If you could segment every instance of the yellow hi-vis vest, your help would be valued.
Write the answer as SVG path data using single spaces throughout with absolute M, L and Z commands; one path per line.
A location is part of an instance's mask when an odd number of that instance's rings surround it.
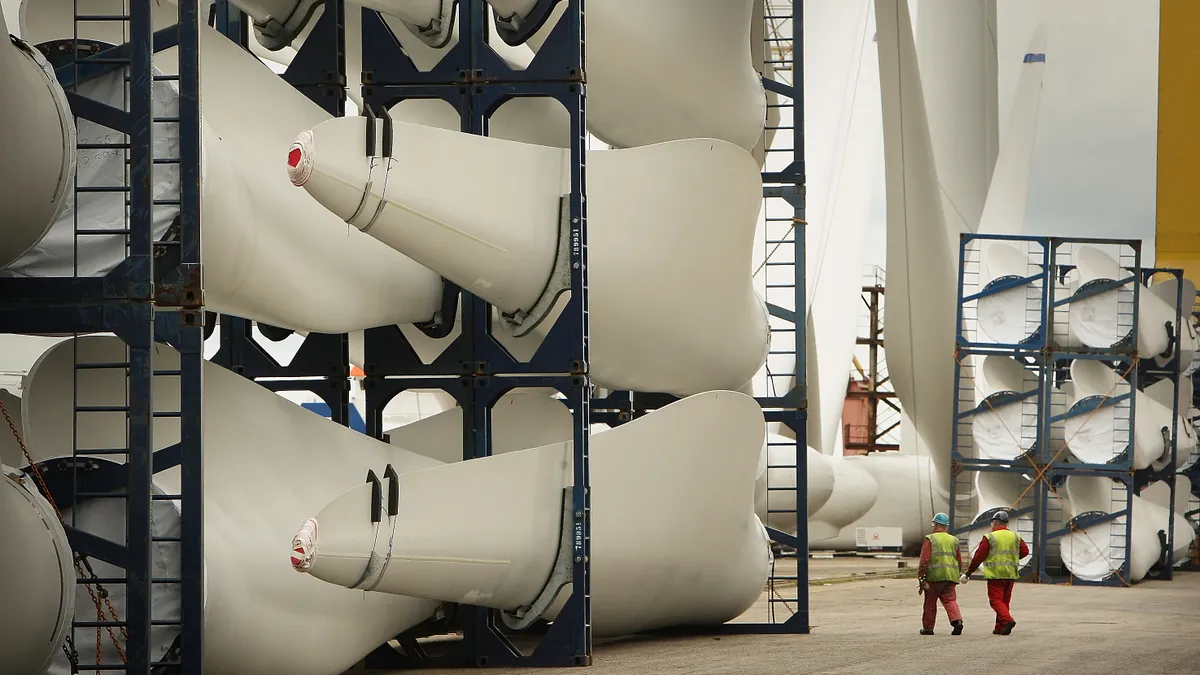
M 1010 579 L 1014 580 L 1019 578 L 1019 553 L 1021 538 L 1019 534 L 1011 530 L 1003 529 L 992 531 L 986 535 L 989 545 L 989 553 L 983 565 L 985 579 Z
M 957 581 L 960 574 L 958 562 L 955 554 L 959 543 L 957 538 L 945 532 L 937 532 L 926 535 L 926 539 L 930 541 L 931 556 L 925 579 L 930 582 L 942 581 Z

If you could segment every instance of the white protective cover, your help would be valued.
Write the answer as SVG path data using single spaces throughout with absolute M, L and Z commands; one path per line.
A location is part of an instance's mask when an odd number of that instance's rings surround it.
M 1020 363 L 1008 356 L 988 355 L 982 359 L 982 365 L 976 378 L 976 391 L 982 411 L 971 417 L 971 431 L 977 458 L 985 459 L 1013 460 L 1029 451 L 1037 440 L 1038 430 L 1038 398 L 1031 397 L 1018 402 L 1001 404 L 1002 396 L 1035 391 L 1039 385 L 1037 374 L 1022 367 Z
M 278 166 L 296 134 L 330 117 L 241 48 L 205 25 L 201 27 L 201 83 L 203 103 L 203 230 L 206 305 L 211 309 L 298 330 L 334 333 L 387 324 L 423 321 L 433 316 L 440 300 L 441 283 L 438 276 L 384 245 L 345 226 L 306 195 L 294 189 Z M 72 35 L 72 2 L 65 0 L 26 0 L 22 7 L 24 34 L 37 43 Z M 120 44 L 119 24 L 84 23 L 82 36 Z M 123 11 L 116 0 L 79 0 L 80 13 L 111 14 Z M 156 65 L 167 74 L 174 72 L 175 49 L 156 55 Z M 155 11 L 156 27 L 165 27 L 174 20 L 172 11 Z
M 613 147 L 628 148 L 690 138 L 717 138 L 752 151 L 762 135 L 766 113 L 766 98 L 761 79 L 753 64 L 750 42 L 754 0 L 603 0 L 586 6 L 587 112 L 589 129 L 599 138 Z M 560 1 L 545 26 L 528 41 L 534 49 L 539 49 L 568 4 Z
M 1069 320 L 1073 331 L 1085 345 L 1096 348 L 1109 348 L 1118 343 L 1128 335 L 1133 326 L 1129 313 L 1133 300 L 1133 281 L 1115 289 L 1072 303 Z M 1143 285 L 1138 295 L 1138 314 L 1136 344 L 1138 352 L 1144 358 L 1154 358 L 1161 361 L 1170 344 L 1166 324 L 1174 325 L 1176 318 L 1174 298 L 1169 302 Z M 1091 245 L 1079 247 L 1074 256 L 1078 274 L 1074 291 L 1091 281 L 1102 280 L 1121 280 L 1130 276 L 1130 272 L 1121 268 L 1108 252 Z M 1194 331 L 1185 331 L 1185 335 L 1194 335 Z M 1184 312 L 1185 320 L 1191 318 Z
M 974 484 L 978 501 L 978 512 L 972 523 L 984 525 L 968 532 L 968 550 L 973 554 L 980 542 L 992 528 L 988 525 L 995 510 L 1001 508 L 1008 510 L 1016 508 L 1020 502 L 1027 500 L 1032 504 L 1032 496 L 1026 492 L 1031 483 L 1029 477 L 1020 473 L 1005 471 L 978 471 L 975 476 Z M 1018 516 L 1010 523 L 1009 528 L 1019 533 L 1029 546 L 1030 554 L 1019 561 L 1023 570 L 1034 559 L 1034 520 L 1031 514 Z
M 917 6 L 915 41 L 939 182 L 942 188 L 943 211 L 948 221 L 957 221 L 956 230 L 975 231 L 979 224 L 998 151 L 998 84 L 995 0 L 920 0 Z
M 1059 541 L 1060 554 L 1065 565 L 1075 577 L 1090 581 L 1101 581 L 1114 575 L 1124 562 L 1126 534 L 1125 517 L 1069 533 Z M 1132 499 L 1132 536 L 1129 541 L 1130 553 L 1129 583 L 1141 580 L 1160 557 L 1162 550 L 1154 523 L 1157 515 L 1154 505 L 1136 495 Z M 1125 500 L 1124 487 L 1108 478 L 1097 476 L 1069 476 L 1064 488 L 1072 518 L 1087 512 L 1111 513 L 1114 508 L 1124 508 Z
M 834 480 L 832 493 L 821 508 L 810 514 L 809 531 L 810 544 L 814 548 L 839 548 L 846 538 L 839 539 L 838 534 L 848 525 L 856 521 L 870 510 L 878 498 L 879 490 L 877 479 L 855 458 L 832 456 L 826 458 L 833 471 Z
M 751 155 L 731 144 L 713 140 L 687 140 L 628 150 L 589 152 L 589 276 L 593 376 L 604 387 L 685 394 L 719 388 L 736 389 L 749 381 L 764 360 L 769 334 L 765 307 L 754 291 L 749 271 L 755 223 L 761 200 L 761 179 Z M 552 277 L 560 240 L 560 196 L 569 191 L 566 151 L 400 122 L 394 124 L 395 159 L 363 157 L 365 118 L 344 118 L 323 123 L 298 137 L 286 167 L 293 180 L 339 217 L 428 266 L 507 312 L 532 310 Z M 465 181 L 512 206 L 498 211 L 491 199 L 461 200 L 452 187 Z M 539 329 L 548 331 L 555 314 L 551 312 Z M 628 294 L 630 282 L 648 292 Z M 526 338 L 530 350 L 538 343 Z
M 5 607 L 0 613 L 0 632 L 5 638 L 0 653 L 0 672 L 15 675 L 39 675 L 45 672 L 56 654 L 61 655 L 61 647 L 70 629 L 76 588 L 73 554 L 61 523 L 52 506 L 38 492 L 33 477 L 0 463 L 0 548 L 0 593 Z
M 1128 422 L 1130 416 L 1129 403 L 1118 403 L 1068 418 L 1064 423 L 1064 434 L 1071 453 L 1085 463 L 1107 463 L 1124 450 L 1129 440 Z M 1167 386 L 1166 405 L 1162 401 L 1163 395 L 1150 396 L 1150 390 L 1133 392 L 1133 469 L 1145 469 L 1161 459 L 1166 449 L 1161 430 L 1165 425 L 1169 430 L 1172 412 L 1170 400 L 1174 390 L 1171 382 L 1165 380 L 1152 386 L 1160 391 Z M 1115 397 L 1129 392 L 1129 384 L 1120 377 L 1118 373 L 1100 361 L 1088 359 L 1075 359 L 1070 368 L 1073 387 L 1071 408 L 1090 397 Z M 1194 430 L 1189 435 L 1188 422 L 1181 415 L 1178 421 L 1180 452 L 1184 457 L 1190 456 L 1191 448 L 1195 447 Z
M 885 164 L 888 212 L 887 253 L 888 287 L 885 332 L 888 337 L 887 362 L 894 387 L 908 424 L 902 424 L 902 447 L 906 452 L 931 456 L 940 476 L 948 474 L 953 416 L 954 327 L 956 311 L 957 266 L 950 247 L 951 229 L 944 220 L 907 1 L 903 0 L 876 0 L 878 46 L 883 107 Z
M 796 530 L 795 506 L 796 501 L 795 485 L 796 446 L 794 439 L 773 433 L 768 433 L 768 442 L 760 459 L 755 491 L 755 512 L 761 520 L 777 530 L 794 534 Z M 835 477 L 830 458 L 810 447 L 806 451 L 807 512 L 810 518 L 820 510 L 833 494 Z
M 4 167 L 0 179 L 7 187 L 0 194 L 0 211 L 4 216 L 0 232 L 0 269 L 15 260 L 40 241 L 49 230 L 70 189 L 75 166 L 76 130 L 73 117 L 64 93 L 48 63 L 32 45 L 8 37 L 10 30 L 4 16 L 0 13 L 0 118 L 5 129 L 16 130 L 7 140 Z
M 763 414 L 751 397 L 728 391 L 701 393 L 591 438 L 592 530 L 592 615 L 594 635 L 614 635 L 678 625 L 711 625 L 734 619 L 758 599 L 766 579 L 769 559 L 763 528 L 753 511 L 754 474 L 764 436 Z M 375 527 L 370 521 L 371 485 L 361 484 L 336 498 L 302 528 L 293 544 L 307 554 L 295 563 L 299 569 L 333 584 L 352 586 L 364 578 L 373 549 L 388 559 L 378 574 L 378 593 L 402 593 L 511 610 L 534 602 L 549 576 L 559 547 L 564 488 L 571 484 L 571 443 L 566 442 L 399 475 L 399 514 Z M 452 494 L 473 495 L 470 500 L 445 499 Z M 688 556 L 674 555 L 686 547 Z
M 430 616 L 436 604 L 411 598 L 348 591 L 293 573 L 280 547 L 306 518 L 350 484 L 364 480 L 368 468 L 380 469 L 389 462 L 401 472 L 437 465 L 435 461 L 389 446 L 330 422 L 223 368 L 204 362 L 204 386 L 206 600 L 205 667 L 223 675 L 256 675 L 267 672 L 325 675 L 341 672 L 386 640 Z M 24 416 L 30 450 L 39 461 L 71 453 L 73 342 L 78 344 L 80 362 L 112 362 L 124 359 L 124 345 L 114 337 L 86 336 L 58 344 L 42 358 L 27 378 Z M 80 370 L 79 404 L 120 405 L 125 401 L 125 377 L 117 370 Z M 117 447 L 125 443 L 123 416 L 99 413 L 80 416 L 80 448 Z M 179 411 L 177 377 L 155 376 L 155 411 Z M 84 520 L 83 527 L 115 537 L 123 532 L 124 513 L 118 506 L 114 512 Z M 177 422 L 168 418 L 156 418 L 154 442 L 160 449 L 179 440 Z M 155 485 L 165 493 L 179 493 L 179 469 L 171 469 L 155 475 Z M 178 369 L 178 353 L 164 345 L 155 350 L 156 370 Z M 178 549 L 166 544 L 159 552 L 169 558 Z M 166 635 L 158 641 L 164 648 L 173 637 Z

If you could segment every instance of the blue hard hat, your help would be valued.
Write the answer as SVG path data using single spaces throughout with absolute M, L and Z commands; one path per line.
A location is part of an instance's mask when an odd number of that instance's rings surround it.
M 940 513 L 935 514 L 931 522 L 940 525 L 945 526 L 949 526 L 950 522 L 949 516 L 945 513 L 938 512 Z

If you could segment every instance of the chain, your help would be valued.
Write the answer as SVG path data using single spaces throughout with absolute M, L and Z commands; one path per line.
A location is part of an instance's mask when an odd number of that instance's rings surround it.
M 2 399 L 0 399 L 0 410 L 22 453 L 29 466 L 39 490 L 51 506 L 60 522 L 65 523 L 61 512 L 52 496 L 39 466 L 33 459 L 12 417 Z M 109 620 L 102 608 L 106 606 L 111 615 L 112 622 L 119 622 L 119 615 L 109 599 L 109 593 L 101 584 L 84 584 L 97 610 L 99 622 Z M 86 556 L 76 555 L 74 559 L 74 566 L 79 578 L 98 579 Z M 110 625 L 106 630 L 122 662 L 126 663 L 126 655 Z M 100 664 L 100 631 L 97 627 L 97 663 Z M 128 640 L 127 630 L 123 625 L 120 629 L 123 637 Z M 72 665 L 77 666 L 77 657 Z

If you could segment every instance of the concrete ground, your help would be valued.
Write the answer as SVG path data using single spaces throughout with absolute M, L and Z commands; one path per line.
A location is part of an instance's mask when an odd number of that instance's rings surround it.
M 1011 637 L 991 635 L 994 617 L 987 604 L 985 583 L 977 580 L 958 588 L 966 625 L 965 635 L 952 637 L 942 612 L 935 637 L 919 637 L 921 602 L 914 578 L 888 579 L 878 575 L 896 571 L 897 560 L 838 558 L 812 561 L 810 635 L 754 636 L 637 637 L 596 642 L 591 669 L 429 670 L 429 675 L 488 672 L 507 675 L 594 674 L 779 675 L 877 673 L 883 675 L 914 675 L 940 671 L 958 674 L 1042 675 L 1175 674 L 1200 673 L 1200 572 L 1181 572 L 1171 582 L 1146 582 L 1126 589 L 1017 584 L 1011 609 L 1018 624 Z M 767 594 L 743 619 L 758 620 L 765 615 Z M 794 588 L 780 588 L 779 593 L 794 596 Z

